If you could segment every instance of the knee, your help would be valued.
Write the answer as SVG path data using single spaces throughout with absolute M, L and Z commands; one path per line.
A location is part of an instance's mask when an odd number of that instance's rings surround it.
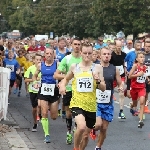
M 59 114 L 50 114 L 50 116 L 52 120 L 56 120 L 58 115 Z
M 89 133 L 88 135 L 87 133 L 83 135 L 82 140 L 87 141 L 89 137 Z
M 102 123 L 96 123 L 95 126 L 95 130 L 97 130 L 101 129 Z
M 102 126 L 100 129 L 100 131 L 105 133 L 107 131 L 108 127 L 109 126 Z
M 77 123 L 77 129 L 80 133 L 84 133 L 85 129 L 86 129 L 86 125 L 84 124 L 82 124 L 78 125 Z

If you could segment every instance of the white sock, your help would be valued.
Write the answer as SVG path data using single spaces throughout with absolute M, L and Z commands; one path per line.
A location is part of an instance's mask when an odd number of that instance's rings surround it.
M 61 104 L 59 102 L 58 110 L 61 110 Z

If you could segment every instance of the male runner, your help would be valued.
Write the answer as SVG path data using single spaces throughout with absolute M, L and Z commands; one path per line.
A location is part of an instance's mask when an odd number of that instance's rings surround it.
M 94 126 L 96 121 L 96 87 L 97 87 L 103 91 L 105 91 L 106 87 L 103 77 L 103 68 L 98 64 L 93 64 L 92 59 L 93 49 L 91 45 L 87 43 L 84 43 L 81 50 L 82 61 L 81 62 L 76 64 L 72 64 L 66 76 L 62 81 L 60 84 L 60 93 L 64 95 L 66 94 L 66 86 L 69 82 L 72 78 L 73 79 L 72 84 L 72 96 L 70 104 L 71 111 L 77 125 L 77 128 L 74 134 L 74 150 L 84 150 L 87 145 L 88 141 L 89 134 L 91 130 Z
M 58 68 L 54 75 L 54 78 L 58 80 L 60 80 L 64 79 L 65 75 L 62 74 L 66 73 L 65 74 L 69 71 L 70 67 L 73 63 L 80 63 L 82 59 L 80 55 L 81 45 L 81 43 L 79 39 L 78 38 L 74 38 L 76 39 L 73 39 L 72 44 L 72 52 L 71 54 L 64 57 L 60 63 Z M 66 87 L 66 95 L 63 96 L 63 105 L 65 106 L 66 114 L 66 122 L 68 131 L 67 134 L 66 140 L 66 144 L 71 144 L 73 139 L 72 130 L 71 132 L 72 124 L 72 115 L 70 109 L 69 110 L 70 103 L 72 96 L 72 87 L 71 80 Z

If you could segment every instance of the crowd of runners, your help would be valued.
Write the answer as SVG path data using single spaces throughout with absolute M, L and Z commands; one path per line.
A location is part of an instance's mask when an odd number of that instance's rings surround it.
M 118 119 L 126 119 L 123 109 L 124 109 L 124 100 L 126 96 L 131 99 L 130 106 L 130 113 L 134 116 L 139 116 L 138 128 L 142 128 L 144 125 L 145 113 L 149 113 L 148 106 L 148 94 L 150 91 L 150 39 L 138 40 L 134 41 L 117 38 L 112 41 L 108 40 L 105 44 L 102 37 L 98 38 L 96 43 L 92 42 L 87 39 L 83 40 L 77 38 L 61 37 L 57 40 L 45 40 L 37 41 L 33 38 L 31 39 L 15 40 L 9 39 L 0 41 L 0 66 L 9 68 L 11 71 L 9 97 L 12 92 L 20 97 L 21 95 L 22 83 L 25 82 L 26 97 L 31 99 L 33 122 L 32 132 L 37 132 L 38 123 L 41 122 L 44 133 L 44 143 L 50 143 L 49 122 L 48 115 L 54 120 L 59 116 L 66 120 L 66 144 L 70 144 L 74 143 L 74 150 L 84 150 L 88 143 L 88 138 L 91 137 L 94 141 L 97 137 L 97 144 L 92 149 L 100 150 L 105 140 L 109 123 L 112 122 L 114 114 L 114 88 L 118 87 L 119 99 L 119 104 L 120 110 L 118 113 Z M 140 109 L 137 108 L 139 101 Z M 97 136 L 97 131 L 100 131 Z

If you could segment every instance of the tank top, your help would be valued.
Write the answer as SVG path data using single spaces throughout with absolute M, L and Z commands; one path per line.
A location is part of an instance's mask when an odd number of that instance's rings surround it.
M 145 88 L 145 86 L 146 74 L 144 74 L 145 75 L 141 76 L 131 79 L 131 88 L 134 88 L 132 89 L 137 88 L 135 89 L 141 88 Z M 137 70 L 133 73 L 136 74 L 141 71 L 142 71 L 146 73 L 146 66 L 140 67 L 137 63 Z
M 91 112 L 96 112 L 96 80 L 93 79 L 92 71 L 94 70 L 95 64 L 93 63 L 89 71 L 82 71 L 79 66 L 79 64 L 76 65 L 75 71 L 74 78 L 72 82 L 72 96 L 70 104 L 70 108 L 76 107 L 81 108 L 86 111 Z
M 68 51 L 69 53 L 69 50 L 67 48 L 65 53 L 61 53 L 57 47 L 56 52 L 56 58 L 60 63 L 61 61 L 65 56 Z
M 112 104 L 113 88 L 113 83 L 116 78 L 116 66 L 112 65 L 114 64 L 109 64 L 109 66 L 107 67 L 103 67 L 103 75 L 106 86 L 106 89 L 103 93 L 101 90 L 97 89 L 96 90 L 97 103 L 99 103 L 108 104 L 108 103 Z
M 43 63 L 42 61 L 41 66 L 41 83 L 52 84 L 56 84 L 56 81 L 53 77 L 54 74 L 57 68 L 57 63 L 55 60 L 51 66 L 46 66 L 44 61 Z

